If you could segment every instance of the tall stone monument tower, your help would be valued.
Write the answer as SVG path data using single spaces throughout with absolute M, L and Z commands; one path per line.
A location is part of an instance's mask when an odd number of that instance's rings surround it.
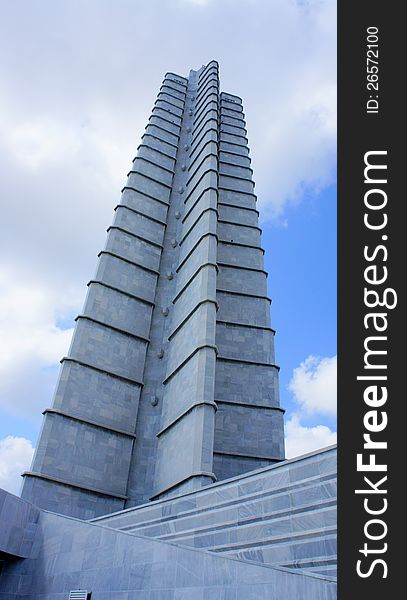
M 44 422 L 31 470 L 25 473 L 22 499 L 0 490 L 0 546 L 2 562 L 0 589 L 9 597 L 84 598 L 131 596 L 155 598 L 252 597 L 311 600 L 335 600 L 336 596 L 336 448 L 330 447 L 284 461 L 283 410 L 279 407 L 278 382 L 258 218 L 241 98 L 219 91 L 218 64 L 214 61 L 185 78 L 171 73 L 166 74 L 127 181 L 93 279 L 68 352 L 62 366 L 52 406 L 44 411 Z
M 83 311 L 76 319 L 76 328 L 68 354 L 64 359 L 52 407 L 44 410 L 44 422 L 31 470 L 25 473 L 22 496 L 39 507 L 85 519 L 189 491 L 284 459 L 283 411 L 279 406 L 278 379 L 263 258 L 242 102 L 239 97 L 219 90 L 218 64 L 215 60 L 186 78 L 167 72 L 124 187 L 94 278 L 90 281 Z

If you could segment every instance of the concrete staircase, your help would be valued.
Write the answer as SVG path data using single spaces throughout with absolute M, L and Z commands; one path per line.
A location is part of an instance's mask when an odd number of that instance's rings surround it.
M 336 577 L 336 447 L 334 446 L 214 484 L 196 491 L 176 497 L 157 501 L 92 520 L 107 527 L 192 547 L 209 550 L 223 555 L 332 577 Z

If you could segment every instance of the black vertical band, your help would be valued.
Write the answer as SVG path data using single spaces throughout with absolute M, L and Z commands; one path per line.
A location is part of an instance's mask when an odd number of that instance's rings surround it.
M 374 0 L 339 3 L 338 45 L 339 53 L 339 125 L 338 253 L 339 297 L 338 329 L 339 479 L 339 582 L 338 595 L 341 600 L 378 599 L 398 597 L 402 588 L 403 539 L 406 534 L 403 503 L 404 469 L 398 469 L 397 461 L 404 458 L 405 418 L 401 412 L 405 405 L 403 332 L 402 281 L 405 250 L 403 213 L 406 205 L 406 191 L 402 182 L 407 169 L 402 165 L 406 152 L 403 148 L 402 129 L 405 125 L 405 103 L 402 93 L 405 29 L 399 3 Z M 370 461 L 375 470 L 368 471 Z M 369 438 L 375 445 L 369 448 Z

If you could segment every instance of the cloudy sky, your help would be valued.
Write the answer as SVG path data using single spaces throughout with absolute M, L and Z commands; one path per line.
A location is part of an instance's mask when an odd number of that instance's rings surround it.
M 80 311 L 91 276 L 127 172 L 166 70 L 185 75 L 213 59 L 220 61 L 222 90 L 243 96 L 260 209 L 272 307 L 272 324 L 277 330 L 276 351 L 281 370 L 281 401 L 286 410 L 287 452 L 288 457 L 335 442 L 336 390 L 336 199 L 335 176 L 336 148 L 336 6 L 334 0 L 33 0 L 2 0 L 0 7 L 0 177 L 2 224 L 0 246 L 0 486 L 16 492 L 20 487 L 19 473 L 29 465 L 41 423 L 41 411 L 50 405 L 61 358 L 67 352 L 75 315 Z

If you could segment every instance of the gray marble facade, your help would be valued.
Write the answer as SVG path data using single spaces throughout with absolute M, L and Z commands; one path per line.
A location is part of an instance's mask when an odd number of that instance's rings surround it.
M 167 72 L 134 160 L 103 249 L 82 310 L 78 316 L 71 346 L 64 359 L 52 406 L 44 411 L 44 423 L 31 469 L 24 474 L 23 497 L 42 508 L 83 519 L 87 519 L 154 500 L 185 493 L 256 468 L 274 464 L 284 458 L 283 410 L 279 406 L 278 379 L 263 257 L 242 101 L 238 96 L 219 91 L 218 63 L 214 60 L 186 78 Z
M 296 572 L 291 569 L 272 567 L 159 540 L 48 512 L 31 507 L 38 515 L 35 536 L 28 557 L 6 560 L 0 573 L 0 600 L 69 600 L 70 590 L 90 591 L 92 600 L 321 600 L 336 600 L 336 584 L 331 578 L 323 575 Z M 20 504 L 25 502 L 20 498 L 12 497 L 10 502 Z

